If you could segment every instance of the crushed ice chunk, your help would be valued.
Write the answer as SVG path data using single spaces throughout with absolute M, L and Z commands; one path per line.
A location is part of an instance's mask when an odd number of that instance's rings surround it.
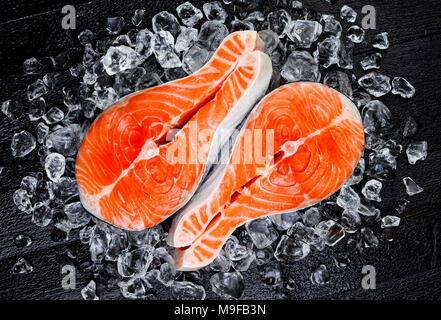
M 82 229 L 79 232 L 79 237 L 80 241 L 84 244 L 89 244 L 89 242 L 93 235 L 96 225 L 92 226 L 86 226 Z
M 122 30 L 124 26 L 124 22 L 125 22 L 123 17 L 108 17 L 106 23 L 106 29 L 110 35 L 118 35 Z
M 392 124 L 391 121 L 392 115 L 389 109 L 385 104 L 378 100 L 371 100 L 363 109 L 363 121 L 364 131 L 367 133 L 378 133 L 380 134 L 392 128 Z
M 401 77 L 394 77 L 392 81 L 392 93 L 396 95 L 399 95 L 404 98 L 410 98 L 414 96 L 415 92 L 415 88 L 405 79 Z
M 173 36 L 170 32 L 166 31 L 161 31 L 154 34 L 152 38 L 152 42 L 153 52 L 159 64 L 164 68 L 176 68 L 181 66 L 182 64 L 179 58 L 176 54 L 174 50 L 174 40 Z
M 72 156 L 76 154 L 81 144 L 82 135 L 81 128 L 78 124 L 71 124 L 67 126 L 60 128 L 50 133 L 46 138 L 46 143 L 50 142 L 50 145 L 55 148 L 57 152 L 65 156 Z
M 295 20 L 290 23 L 287 28 L 286 32 L 288 36 L 298 47 L 303 48 L 310 48 L 314 42 L 316 42 L 318 38 L 322 32 L 322 28 L 321 24 L 315 21 L 299 20 Z
M 278 233 L 273 226 L 271 220 L 266 217 L 258 219 L 256 219 L 249 222 L 245 225 L 247 231 L 257 248 L 264 248 L 272 244 L 278 237 Z
M 368 248 L 377 247 L 379 243 L 379 241 L 378 239 L 370 228 L 366 227 L 365 227 L 361 229 L 361 235 L 364 242 L 365 247 Z
M 81 45 L 82 44 L 84 46 L 88 44 L 93 44 L 91 43 L 95 40 L 96 34 L 89 30 L 90 29 L 86 29 L 82 31 L 81 31 L 79 35 L 78 34 L 78 39 Z
M 210 2 L 204 3 L 203 8 L 204 13 L 208 20 L 216 20 L 221 22 L 224 23 L 228 15 L 226 11 L 223 8 L 220 2 L 218 1 L 214 1 Z
M 217 49 L 223 40 L 228 34 L 229 32 L 226 26 L 222 23 L 218 21 L 206 21 L 201 27 L 199 34 L 198 42 L 204 46 L 208 50 L 212 51 Z
M 7 100 L 2 103 L 1 110 L 10 120 L 14 120 L 20 117 L 22 109 L 21 107 L 16 101 L 12 100 Z
M 269 25 L 269 29 L 275 32 L 280 38 L 284 37 L 287 27 L 291 22 L 291 17 L 289 13 L 285 10 L 283 9 L 279 9 L 281 10 L 274 11 L 269 13 L 267 17 L 268 25 Z
M 260 249 L 256 247 L 253 248 L 253 253 L 255 261 L 258 266 L 261 265 L 265 264 L 272 260 L 274 255 L 274 251 L 272 247 L 270 246 L 268 246 L 268 247 Z
M 360 108 L 364 106 L 369 102 L 371 101 L 371 96 L 367 93 L 359 91 L 356 91 L 353 95 L 353 100 L 357 107 Z
M 64 212 L 69 220 L 70 227 L 73 228 L 78 228 L 86 225 L 89 223 L 91 216 L 83 207 L 80 201 L 68 204 L 64 207 Z
M 87 98 L 94 102 L 96 107 L 100 109 L 104 110 L 111 106 L 111 105 L 117 101 L 118 97 L 117 93 L 115 91 L 112 87 L 102 89 L 98 90 L 99 89 L 93 91 L 91 98 Z
M 50 89 L 54 89 L 59 80 L 60 76 L 61 75 L 57 72 L 50 72 L 52 73 L 45 74 L 43 77 L 43 81 L 46 86 Z
M 146 290 L 145 285 L 142 279 L 138 278 L 132 278 L 126 281 L 121 281 L 117 284 L 120 288 L 121 293 L 125 298 L 132 299 L 140 299 L 144 298 L 146 294 Z
M 354 233 L 360 227 L 361 223 L 361 219 L 359 214 L 357 211 L 345 209 L 342 214 L 341 221 L 341 223 L 346 232 L 350 233 Z
M 130 93 L 132 93 L 135 86 L 137 82 L 146 72 L 144 68 L 140 67 L 135 68 L 131 69 L 118 73 L 115 78 L 114 88 L 119 96 L 124 96 Z
M 358 194 L 349 186 L 345 184 L 341 187 L 341 189 L 336 201 L 337 205 L 345 209 L 355 210 L 359 207 L 360 203 L 360 199 Z
M 289 260 L 298 261 L 305 258 L 310 252 L 310 245 L 297 237 L 291 237 L 283 234 L 276 248 L 274 255 L 277 260 L 281 261 L 285 260 Z
M 415 135 L 418 130 L 418 125 L 414 118 L 410 117 L 409 116 L 406 120 L 405 125 L 403 131 L 403 136 L 406 137 L 410 137 L 414 135 Z
M 249 253 L 247 256 L 240 260 L 234 261 L 232 263 L 234 270 L 241 272 L 247 271 L 254 260 L 254 255 L 249 252 Z
M 389 48 L 389 43 L 388 34 L 387 32 L 383 32 L 381 33 L 376 35 L 373 41 L 373 47 L 381 50 L 385 50 Z
M 279 230 L 283 231 L 287 230 L 297 221 L 301 219 L 301 214 L 297 211 L 293 211 L 295 212 L 278 214 L 273 214 L 268 217 L 276 227 Z
M 427 142 L 425 141 L 420 141 L 418 142 L 410 143 L 407 149 L 406 148 L 406 152 L 408 159 L 409 163 L 413 165 L 419 160 L 425 160 L 427 156 Z
M 280 284 L 281 280 L 281 272 L 279 263 L 276 261 L 272 261 L 272 262 L 260 266 L 259 269 L 259 274 L 262 281 L 264 283 L 271 286 L 276 286 Z
M 181 20 L 183 24 L 187 26 L 192 27 L 198 23 L 203 17 L 203 15 L 200 9 L 196 8 L 194 5 L 187 1 L 177 7 L 176 11 L 177 9 L 178 16 Z
M 418 185 L 409 177 L 404 177 L 403 180 L 404 186 L 405 184 L 407 194 L 410 196 L 412 196 L 416 194 L 421 193 L 424 189 Z
M 15 264 L 12 267 L 10 271 L 13 274 L 24 274 L 31 273 L 33 270 L 33 268 L 26 259 L 22 258 L 19 258 Z
M 38 79 L 27 87 L 27 96 L 29 101 L 31 101 L 40 97 L 48 92 L 48 89 L 44 83 L 43 80 L 39 79 Z
M 311 275 L 311 282 L 314 284 L 318 285 L 322 285 L 327 284 L 330 280 L 330 275 L 325 265 L 321 265 L 313 271 Z
M 49 179 L 55 182 L 57 182 L 65 172 L 65 158 L 63 155 L 53 152 L 55 153 L 50 153 L 45 159 L 44 166 L 46 173 Z
M 31 196 L 35 193 L 38 181 L 36 177 L 30 176 L 26 176 L 22 178 L 20 186 L 21 189 L 26 191 L 27 192 L 29 196 Z
M 153 51 L 151 41 L 153 34 L 151 31 L 146 28 L 141 30 L 137 33 L 136 38 L 135 51 L 140 54 L 143 58 L 147 58 L 151 55 Z
M 340 11 L 340 18 L 348 22 L 353 23 L 356 21 L 357 15 L 357 14 L 354 9 L 347 5 L 343 5 Z
M 81 291 L 81 295 L 84 300 L 99 300 L 99 298 L 96 293 L 96 284 L 94 280 L 91 280 Z
M 330 36 L 319 42 L 317 46 L 317 50 L 314 52 L 314 56 L 317 62 L 322 66 L 326 68 L 330 67 L 331 65 L 339 63 L 339 53 L 341 45 L 341 41 L 334 36 Z
M 360 43 L 364 40 L 365 36 L 365 32 L 361 27 L 357 26 L 353 25 L 355 26 L 351 26 L 346 32 L 346 35 L 348 39 L 355 43 Z
M 280 43 L 280 40 L 275 32 L 271 30 L 262 30 L 258 32 L 259 36 L 264 43 L 265 45 L 264 52 L 271 56 L 278 48 Z
M 146 245 L 128 252 L 126 252 L 119 256 L 117 263 L 118 273 L 123 277 L 135 277 L 133 276 L 141 277 L 145 275 L 153 259 L 154 248 L 150 245 Z
M 47 124 L 54 124 L 63 120 L 65 116 L 64 112 L 59 108 L 57 107 L 52 107 L 45 113 L 43 117 L 42 117 Z
M 111 46 L 106 53 L 102 58 L 103 66 L 108 75 L 113 75 L 119 72 L 138 66 L 143 61 L 138 53 L 130 47 L 121 45 L 115 47 Z
M 350 185 L 355 185 L 361 182 L 363 178 L 363 176 L 365 169 L 365 162 L 364 158 L 361 157 L 354 170 L 352 174 L 346 183 L 347 185 L 352 186 Z
M 380 193 L 382 188 L 382 183 L 377 180 L 374 179 L 367 181 L 365 185 L 362 190 L 362 194 L 364 195 L 366 199 L 378 202 L 382 202 L 381 201 Z
M 245 287 L 243 277 L 239 272 L 220 272 L 215 274 L 210 278 L 210 282 L 213 292 L 218 295 L 225 298 L 232 298 L 239 299 L 243 292 Z
M 36 145 L 36 141 L 33 135 L 28 132 L 29 131 L 23 130 L 21 132 L 17 133 L 14 134 L 12 140 L 11 145 L 12 155 L 15 157 L 23 157 L 25 156 L 35 149 Z
M 315 228 L 315 233 L 325 240 L 326 245 L 331 246 L 333 246 L 343 239 L 345 236 L 345 231 L 342 226 L 338 223 L 332 220 L 321 221 Z
M 175 49 L 178 52 L 186 51 L 187 50 L 197 41 L 198 35 L 198 30 L 194 28 L 184 28 L 176 40 Z
M 22 189 L 19 189 L 14 192 L 13 197 L 14 204 L 16 205 L 19 210 L 23 212 L 30 213 L 32 209 L 32 205 L 30 200 L 30 196 L 26 191 Z
M 319 67 L 309 52 L 305 51 L 295 51 L 289 55 L 285 63 L 282 68 L 281 73 L 282 77 L 289 82 L 304 81 L 319 81 L 320 77 Z
M 366 56 L 360 61 L 360 64 L 363 70 L 379 69 L 380 68 L 380 64 L 382 57 L 381 53 L 375 52 L 377 53 L 373 53 Z
M 32 243 L 32 239 L 28 236 L 21 234 L 20 234 L 14 237 L 14 245 L 20 248 L 24 248 L 30 246 Z
M 145 14 L 145 10 L 141 9 L 137 9 L 136 11 L 135 9 L 134 15 L 133 15 L 131 20 L 133 25 L 135 26 L 139 26 L 143 21 Z
M 164 285 L 168 287 L 171 286 L 174 280 L 174 276 L 176 273 L 176 271 L 173 266 L 169 263 L 162 263 L 159 270 L 160 272 L 158 275 L 158 280 Z
M 171 286 L 171 294 L 174 299 L 179 300 L 204 300 L 206 296 L 205 290 L 203 286 L 199 285 L 186 281 L 175 281 Z
M 398 227 L 400 223 L 400 218 L 396 216 L 389 215 L 384 217 L 381 220 L 381 228 L 387 228 L 394 227 Z
M 393 175 L 397 167 L 397 162 L 395 157 L 391 153 L 389 148 L 383 148 L 379 150 L 370 154 L 369 157 L 369 167 L 367 172 L 369 176 L 382 180 L 386 180 L 390 179 Z
M 337 38 L 340 37 L 342 31 L 342 27 L 340 23 L 334 16 L 330 15 L 323 15 L 322 18 L 323 23 L 324 21 L 324 25 L 323 29 L 324 33 L 337 37 Z
M 322 216 L 320 211 L 317 208 L 313 207 L 305 211 L 302 216 L 303 223 L 307 226 L 313 227 L 317 225 L 321 220 Z
M 25 60 L 23 64 L 23 70 L 25 74 L 29 75 L 33 75 L 41 73 L 43 71 L 44 67 L 35 57 L 31 57 L 31 58 Z
M 227 272 L 231 269 L 232 262 L 226 255 L 225 251 L 222 249 L 221 251 L 216 257 L 210 265 L 209 265 L 211 270 L 218 272 L 218 271 Z
M 172 14 L 166 11 L 164 11 L 157 13 L 152 19 L 152 24 L 153 30 L 156 34 L 162 31 L 167 31 L 175 38 L 178 36 L 181 31 L 181 27 L 176 17 Z
M 331 70 L 333 71 L 328 72 L 325 77 L 323 81 L 323 83 L 345 95 L 348 97 L 352 97 L 352 93 L 353 93 L 352 89 L 348 75 L 344 72 L 339 71 L 335 70 Z
M 224 245 L 224 250 L 226 255 L 229 259 L 233 261 L 237 261 L 242 259 L 246 257 L 250 254 L 247 248 L 240 244 L 238 240 L 235 236 L 234 237 L 233 235 L 229 237 Z
M 41 202 L 37 202 L 34 206 L 32 210 L 33 211 L 32 220 L 36 225 L 43 227 L 47 226 L 52 220 L 53 214 L 53 213 L 50 207 L 46 204 Z
M 43 97 L 34 100 L 30 103 L 28 116 L 31 121 L 35 121 L 40 119 L 45 114 L 46 110 L 46 103 Z

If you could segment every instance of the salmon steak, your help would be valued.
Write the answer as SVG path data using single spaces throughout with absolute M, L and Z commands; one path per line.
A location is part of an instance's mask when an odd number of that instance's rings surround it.
M 251 220 L 270 214 L 290 212 L 313 205 L 335 193 L 350 176 L 357 164 L 363 148 L 364 138 L 363 128 L 360 115 L 355 105 L 346 97 L 333 89 L 318 83 L 301 82 L 285 85 L 267 95 L 253 110 L 247 118 L 238 135 L 229 161 L 214 168 L 200 186 L 198 192 L 174 219 L 167 240 L 170 245 L 175 246 L 175 268 L 182 271 L 199 269 L 213 261 L 222 248 L 224 243 L 237 227 Z
M 225 38 L 209 62 L 198 71 L 188 77 L 131 94 L 105 110 L 90 127 L 82 143 L 76 162 L 76 175 L 82 205 L 96 217 L 117 227 L 128 230 L 142 230 L 158 224 L 185 205 L 206 175 L 224 143 L 221 132 L 237 127 L 265 93 L 271 80 L 272 66 L 269 57 L 262 52 L 264 45 L 255 31 L 239 31 L 231 34 Z

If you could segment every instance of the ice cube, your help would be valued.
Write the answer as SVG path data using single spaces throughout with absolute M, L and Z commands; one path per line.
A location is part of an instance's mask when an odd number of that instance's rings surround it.
M 82 31 L 81 31 L 79 35 L 78 34 L 78 39 L 81 45 L 82 44 L 84 46 L 88 44 L 93 44 L 91 43 L 95 40 L 96 34 L 89 30 L 90 29 L 86 29 Z
M 233 298 L 237 299 L 241 297 L 244 289 L 244 283 L 243 276 L 238 272 L 220 272 L 215 274 L 210 278 L 210 282 L 213 292 L 218 295 L 225 298 Z
M 338 54 L 338 58 L 337 65 L 342 68 L 348 70 L 353 69 L 353 43 L 344 37 L 343 39 L 340 39 L 340 44 Z
M 361 219 L 359 214 L 357 211 L 345 209 L 342 214 L 341 221 L 341 223 L 346 232 L 350 233 L 354 233 L 360 227 L 361 223 Z
M 394 77 L 392 81 L 392 93 L 396 95 L 399 95 L 404 98 L 410 98 L 414 96 L 415 92 L 415 88 L 405 79 L 401 77 Z
M 340 11 L 340 18 L 348 22 L 353 23 L 356 21 L 357 15 L 357 14 L 354 9 L 347 5 L 343 5 Z
M 153 52 L 159 64 L 164 68 L 176 68 L 181 66 L 182 64 L 179 58 L 174 51 L 174 39 L 171 33 L 167 31 L 161 31 L 155 34 L 154 34 L 152 38 L 152 42 Z
M 214 1 L 212 2 L 208 2 L 203 5 L 203 9 L 204 13 L 208 20 L 216 20 L 221 22 L 224 23 L 228 15 L 226 11 L 223 8 L 220 2 L 218 1 Z
M 122 30 L 124 26 L 124 22 L 125 22 L 123 17 L 108 17 L 106 23 L 106 29 L 110 35 L 118 35 Z
M 388 32 L 383 32 L 381 33 L 376 35 L 373 41 L 373 47 L 381 50 L 385 50 L 389 48 Z
M 366 56 L 360 61 L 360 64 L 363 70 L 378 69 L 380 68 L 380 64 L 382 57 L 381 53 L 380 53 L 376 52 L 378 53 L 373 53 Z
M 28 116 L 31 121 L 35 121 L 39 119 L 45 114 L 46 110 L 46 103 L 44 99 L 45 98 L 40 97 L 40 98 L 34 100 L 30 103 L 29 112 Z
M 181 27 L 176 17 L 172 14 L 166 11 L 164 11 L 157 13 L 152 19 L 152 26 L 155 33 L 158 33 L 162 31 L 167 31 L 175 38 L 178 36 L 181 31 Z
M 335 70 L 331 70 L 333 71 L 328 72 L 325 77 L 323 81 L 323 83 L 335 89 L 348 97 L 352 97 L 352 89 L 349 78 L 347 74 L 343 72 Z
M 257 219 L 248 222 L 245 226 L 253 242 L 257 248 L 264 248 L 272 244 L 278 237 L 278 233 L 273 226 L 270 220 L 266 217 Z
M 53 214 L 53 213 L 50 207 L 46 204 L 41 202 L 37 202 L 34 206 L 32 210 L 33 211 L 32 220 L 36 225 L 43 227 L 47 226 L 52 220 Z
M 281 280 L 281 272 L 279 263 L 277 261 L 273 261 L 269 263 L 259 266 L 259 271 L 260 277 L 263 283 L 264 283 L 271 286 L 277 286 L 280 284 Z
M 391 119 L 392 115 L 390 111 L 386 105 L 380 101 L 376 100 L 371 100 L 363 109 L 363 121 L 364 131 L 367 133 L 376 133 L 381 134 L 386 131 L 390 130 L 392 127 Z
M 226 255 L 229 259 L 233 261 L 237 261 L 242 259 L 246 257 L 250 254 L 247 248 L 240 244 L 238 240 L 235 236 L 234 237 L 233 235 L 229 237 L 224 245 L 224 250 Z
M 198 30 L 194 28 L 184 28 L 176 40 L 175 50 L 178 52 L 186 51 L 187 50 L 197 41 L 198 37 Z
M 129 252 L 125 252 L 118 257 L 117 265 L 119 274 L 123 277 L 135 277 L 133 276 L 141 277 L 145 275 L 153 259 L 154 248 L 150 245 L 146 245 L 139 248 L 133 250 Z
M 323 29 L 324 33 L 334 36 L 338 38 L 340 37 L 342 31 L 342 27 L 340 23 L 334 16 L 330 15 L 324 15 L 322 16 L 322 20 L 324 23 L 324 27 Z
M 336 200 L 337 205 L 345 209 L 356 210 L 357 210 L 360 204 L 360 199 L 357 193 L 349 186 L 345 184 L 341 187 L 339 195 L 337 198 L 337 202 Z
M 63 155 L 53 152 L 55 153 L 50 153 L 45 159 L 44 167 L 48 178 L 54 182 L 57 182 L 65 172 L 65 158 Z
M 160 78 L 156 73 L 146 73 L 138 79 L 135 88 L 136 91 L 156 86 L 160 85 L 163 83 Z
M 416 133 L 418 129 L 418 125 L 414 118 L 410 117 L 409 116 L 406 120 L 405 125 L 403 131 L 403 136 L 406 137 L 410 137 L 416 134 Z
M 11 120 L 14 120 L 20 117 L 22 112 L 22 108 L 16 101 L 12 100 L 7 100 L 3 102 L 1 108 L 2 112 Z
M 274 31 L 270 30 L 262 30 L 258 32 L 259 36 L 264 43 L 265 45 L 264 51 L 269 55 L 273 54 L 278 48 L 280 44 L 280 41 L 277 34 Z
M 36 143 L 35 139 L 32 134 L 25 130 L 20 131 L 22 132 L 16 133 L 14 134 L 12 140 L 11 145 L 12 155 L 15 157 L 23 157 L 30 153 L 31 151 L 35 149 L 36 145 Z
M 321 220 L 322 216 L 321 217 L 321 213 L 317 208 L 313 207 L 305 211 L 302 216 L 303 223 L 307 226 L 313 227 L 317 225 Z
M 41 73 L 43 71 L 44 67 L 35 57 L 31 57 L 31 58 L 25 60 L 23 64 L 23 70 L 25 74 L 29 75 L 33 75 Z
M 345 235 L 345 231 L 341 225 L 336 222 L 332 220 L 321 221 L 315 228 L 315 233 L 325 240 L 326 245 L 331 246 L 333 246 L 343 239 Z
M 22 190 L 24 190 L 29 194 L 27 195 L 31 196 L 35 193 L 38 181 L 36 177 L 30 176 L 26 176 L 22 178 L 20 186 Z
M 13 274 L 24 274 L 31 273 L 33 270 L 33 268 L 26 259 L 22 258 L 19 258 L 15 264 L 12 267 L 10 271 Z
M 208 50 L 212 51 L 217 49 L 223 40 L 229 33 L 227 27 L 222 23 L 218 21 L 206 21 L 201 27 L 199 34 L 198 42 L 204 46 Z
M 354 26 L 356 25 L 352 26 L 346 31 L 346 35 L 348 39 L 355 43 L 360 43 L 364 40 L 365 36 L 365 31 L 361 28 L 358 26 Z
M 153 33 L 149 30 L 146 28 L 139 31 L 136 36 L 136 43 L 135 48 L 136 52 L 140 54 L 143 58 L 147 58 L 152 54 L 153 50 L 151 42 L 152 36 L 153 38 Z
M 84 209 L 81 203 L 82 202 L 75 202 L 73 203 L 67 204 L 64 208 L 64 212 L 69 220 L 70 226 L 72 228 L 78 228 L 87 225 L 89 222 L 91 217 L 89 213 Z
M 52 107 L 45 113 L 43 117 L 44 121 L 48 124 L 54 124 L 63 120 L 65 116 L 63 111 L 60 108 L 56 107 Z
M 56 130 L 49 134 L 46 139 L 46 143 L 50 143 L 50 146 L 54 147 L 57 152 L 65 156 L 72 156 L 76 154 L 81 144 L 82 136 L 81 127 L 77 124 L 72 124 Z
M 395 171 L 397 167 L 397 162 L 395 157 L 391 153 L 389 148 L 384 148 L 370 154 L 369 157 L 369 167 L 367 173 L 370 176 L 382 180 L 388 180 L 393 176 Z
M 358 81 L 359 85 L 364 88 L 367 92 L 376 97 L 380 97 L 386 94 L 391 91 L 390 78 L 377 72 L 378 71 L 373 71 L 361 77 Z
M 403 180 L 404 186 L 405 184 L 407 194 L 410 196 L 412 196 L 416 194 L 421 193 L 424 189 L 418 185 L 409 177 L 404 177 Z
M 119 96 L 124 96 L 133 92 L 136 84 L 139 79 L 146 73 L 145 69 L 141 67 L 135 67 L 137 68 L 130 69 L 116 74 L 114 88 Z
M 281 38 L 285 36 L 285 33 L 287 28 L 291 22 L 291 17 L 289 13 L 285 10 L 284 9 L 280 9 L 280 10 L 270 12 L 267 17 L 268 25 L 269 25 L 269 29 L 275 32 Z
M 168 287 L 172 285 L 174 280 L 174 276 L 176 272 L 176 271 L 173 266 L 169 263 L 162 263 L 160 267 L 160 272 L 158 276 L 158 280 L 164 285 Z
M 301 216 L 299 212 L 295 211 L 290 213 L 274 214 L 270 215 L 269 218 L 276 227 L 279 230 L 283 231 L 287 230 L 297 221 L 301 219 Z
M 274 255 L 277 260 L 281 261 L 285 260 L 289 260 L 298 261 L 305 258 L 310 252 L 310 245 L 297 237 L 290 237 L 286 235 L 282 235 L 282 236 L 276 248 Z
M 191 27 L 192 27 L 198 23 L 203 17 L 203 15 L 200 9 L 196 8 L 194 5 L 187 1 L 177 7 L 178 18 L 179 17 L 180 18 L 184 25 Z
M 260 249 L 256 247 L 253 248 L 253 253 L 255 261 L 257 265 L 262 265 L 267 263 L 273 259 L 274 255 L 274 251 L 272 247 L 270 246 L 268 246 L 268 247 Z
M 247 271 L 254 260 L 254 255 L 250 253 L 249 254 L 249 255 L 242 259 L 237 261 L 233 261 L 232 264 L 234 270 L 241 272 Z
M 27 96 L 29 101 L 31 101 L 40 97 L 48 92 L 48 89 L 44 83 L 41 79 L 38 79 L 27 87 Z
M 311 282 L 314 284 L 319 285 L 323 285 L 327 284 L 330 280 L 330 275 L 325 265 L 321 265 L 313 271 L 311 275 Z
M 330 67 L 331 65 L 339 63 L 339 54 L 341 43 L 339 39 L 333 36 L 329 36 L 331 37 L 326 38 L 320 42 L 319 42 L 317 46 L 317 50 L 314 52 L 314 56 L 317 62 L 322 66 L 326 68 Z
M 227 272 L 231 269 L 232 262 L 226 255 L 225 251 L 222 248 L 221 252 L 220 252 L 209 266 L 211 270 L 218 272 L 218 271 Z
M 82 229 L 79 232 L 79 237 L 80 241 L 84 244 L 89 244 L 89 242 L 92 237 L 96 227 L 95 225 L 93 226 L 86 226 Z
M 129 47 L 121 45 L 122 46 L 111 47 L 107 50 L 106 54 L 102 57 L 102 63 L 104 68 L 108 75 L 113 75 L 117 73 L 137 66 L 143 62 L 143 60 L 138 52 Z
M 132 24 L 135 26 L 139 26 L 142 22 L 144 18 L 145 14 L 145 10 L 141 9 L 137 9 L 136 11 L 135 9 L 134 16 L 133 14 L 131 21 L 132 19 Z
M 322 32 L 322 28 L 321 24 L 315 21 L 300 20 L 296 20 L 291 22 L 287 28 L 286 32 L 288 36 L 298 47 L 303 48 L 310 48 L 314 42 L 316 42 L 318 38 Z
M 398 217 L 390 215 L 386 216 L 381 219 L 381 228 L 385 228 L 398 227 L 401 219 Z
M 179 300 L 204 300 L 206 296 L 205 289 L 200 285 L 195 284 L 187 281 L 175 281 L 171 287 L 171 294 L 174 299 Z
M 118 97 L 117 93 L 115 91 L 112 87 L 107 87 L 109 88 L 98 89 L 93 92 L 91 97 L 87 99 L 91 99 L 94 102 L 96 107 L 100 109 L 105 110 L 117 101 Z
M 282 68 L 281 73 L 282 77 L 289 82 L 304 81 L 319 81 L 320 77 L 319 67 L 312 57 L 309 52 L 305 51 L 295 51 L 289 55 L 285 63 Z
M 99 300 L 99 298 L 96 293 L 96 284 L 94 280 L 92 280 L 81 290 L 81 294 L 84 300 Z
M 407 149 L 406 148 L 406 152 L 408 159 L 409 163 L 413 165 L 419 160 L 425 160 L 427 156 L 427 142 L 425 141 L 422 141 L 418 142 L 410 143 Z
M 374 179 L 367 181 L 365 185 L 362 190 L 362 194 L 364 195 L 366 199 L 374 201 L 381 202 L 380 192 L 381 192 L 382 187 L 382 183 L 377 180 Z
M 346 183 L 348 185 L 355 185 L 361 182 L 363 178 L 363 176 L 365 169 L 365 162 L 364 158 L 361 157 L 351 176 Z
M 366 227 L 361 229 L 361 235 L 364 242 L 364 244 L 366 248 L 377 247 L 379 243 L 379 241 L 378 239 L 370 228 Z
M 30 196 L 26 191 L 22 189 L 19 189 L 15 191 L 13 195 L 13 199 L 14 203 L 20 211 L 28 213 L 32 210 L 32 205 L 30 200 Z

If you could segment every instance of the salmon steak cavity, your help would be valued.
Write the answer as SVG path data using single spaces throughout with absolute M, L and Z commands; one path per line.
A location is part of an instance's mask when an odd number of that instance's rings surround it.
M 363 148 L 364 136 L 360 115 L 355 105 L 342 94 L 324 85 L 316 83 L 301 82 L 285 85 L 267 95 L 253 110 L 247 118 L 236 140 L 231 157 L 227 163 L 218 165 L 213 168 L 194 196 L 174 219 L 167 241 L 170 245 L 178 247 L 175 251 L 175 268 L 181 270 L 194 270 L 204 267 L 214 260 L 228 238 L 237 227 L 251 220 L 270 214 L 290 212 L 313 205 L 335 193 L 350 176 L 359 160 Z M 256 157 L 256 148 L 263 144 L 261 156 Z M 268 131 L 268 135 L 254 133 Z
M 151 227 L 161 222 L 185 205 L 205 177 L 224 143 L 221 132 L 238 126 L 266 92 L 272 75 L 272 66 L 269 57 L 263 53 L 263 43 L 255 31 L 241 31 L 230 34 L 222 43 L 209 62 L 197 72 L 187 77 L 129 95 L 104 111 L 91 126 L 81 145 L 76 163 L 76 177 L 83 206 L 96 217 L 120 228 L 131 230 L 140 230 Z

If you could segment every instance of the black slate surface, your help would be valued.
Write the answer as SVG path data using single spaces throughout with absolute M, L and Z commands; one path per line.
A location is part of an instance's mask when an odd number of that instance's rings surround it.
M 366 52 L 374 52 L 369 44 L 375 34 L 384 31 L 389 32 L 392 47 L 383 54 L 382 72 L 390 76 L 403 76 L 416 87 L 417 93 L 413 99 L 407 100 L 389 94 L 382 100 L 390 107 L 396 127 L 401 127 L 408 115 L 416 118 L 420 128 L 413 140 L 427 140 L 429 149 L 428 159 L 411 167 L 403 153 L 399 158 L 396 178 L 385 186 L 381 208 L 384 214 L 392 213 L 396 199 L 407 197 L 401 179 L 408 175 L 426 190 L 421 194 L 411 197 L 411 203 L 394 235 L 394 242 L 382 241 L 378 248 L 351 254 L 352 262 L 346 269 L 339 269 L 333 264 L 332 253 L 344 250 L 344 245 L 311 254 L 302 262 L 281 264 L 284 277 L 291 275 L 298 285 L 288 296 L 293 299 L 441 299 L 441 256 L 440 251 L 441 229 L 441 148 L 440 144 L 441 132 L 440 84 L 441 80 L 441 2 L 437 0 L 409 1 L 337 1 L 337 5 L 329 5 L 323 0 L 303 1 L 306 6 L 337 15 L 342 4 L 349 4 L 360 13 L 364 4 L 374 5 L 377 12 L 377 31 L 367 31 L 367 43 L 356 47 L 356 64 Z M 42 228 L 33 225 L 30 216 L 20 213 L 13 204 L 12 195 L 19 186 L 21 179 L 27 172 L 40 169 L 36 152 L 23 159 L 12 158 L 10 143 L 13 134 L 23 128 L 33 130 L 25 115 L 13 123 L 1 114 L 0 119 L 0 166 L 6 167 L 0 177 L 0 299 L 81 299 L 80 290 L 92 277 L 88 248 L 80 243 L 75 233 L 66 241 L 56 241 L 51 237 L 52 227 Z M 124 16 L 128 21 L 136 8 L 146 9 L 148 22 L 154 14 L 162 10 L 174 11 L 175 7 L 183 1 L 137 1 L 99 0 L 87 2 L 82 0 L 62 1 L 40 0 L 33 2 L 5 0 L 0 13 L 0 101 L 11 99 L 23 100 L 24 92 L 28 84 L 36 80 L 39 76 L 23 76 L 21 63 L 27 58 L 34 56 L 40 59 L 66 51 L 71 52 L 71 64 L 79 61 L 81 54 L 76 37 L 81 30 L 88 28 L 104 36 L 103 22 L 107 16 Z M 255 299 L 272 299 L 278 291 L 262 283 L 255 268 L 243 274 L 247 284 L 242 298 Z M 77 10 L 77 30 L 64 31 L 61 27 L 61 7 L 65 4 L 73 4 Z M 61 267 L 66 264 L 75 264 L 78 268 L 76 289 L 66 291 L 61 286 Z M 309 279 L 311 270 L 324 263 L 331 272 L 331 282 L 323 287 L 313 286 Z M 361 289 L 362 265 L 373 264 L 377 272 L 377 289 L 369 291 Z M 24 275 L 11 275 L 9 270 L 19 257 L 24 257 L 34 266 L 34 272 Z M 28 234 L 34 242 L 28 248 L 22 249 L 13 246 L 13 237 L 18 234 Z M 119 290 L 99 287 L 100 299 L 121 298 Z M 67 258 L 67 249 L 78 249 L 78 262 Z M 269 11 L 277 8 L 277 1 L 263 1 Z M 47 99 L 49 105 L 61 104 L 49 95 Z M 165 297 L 168 293 L 160 288 L 158 298 Z M 207 290 L 207 297 L 216 299 L 211 290 Z M 201 9 L 203 1 L 191 1 Z M 73 80 L 63 76 L 63 84 Z

